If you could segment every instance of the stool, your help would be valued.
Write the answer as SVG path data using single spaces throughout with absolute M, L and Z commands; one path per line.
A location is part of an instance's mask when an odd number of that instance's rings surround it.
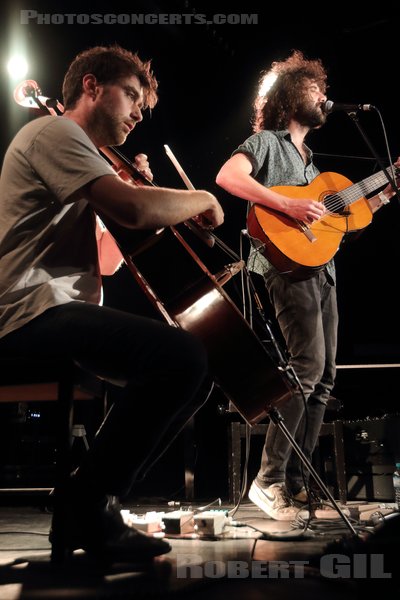
M 236 422 L 231 422 L 228 431 L 228 444 L 229 448 L 228 461 L 228 473 L 229 501 L 230 503 L 236 505 L 240 499 L 241 487 L 241 440 L 246 437 L 246 431 L 247 425 L 243 423 L 235 421 Z M 268 424 L 256 424 L 250 428 L 250 435 L 261 435 L 265 436 L 267 430 Z
M 240 498 L 241 488 L 241 440 L 246 437 L 246 424 L 235 421 L 230 424 L 228 432 L 228 442 L 229 446 L 228 467 L 229 503 L 236 505 Z M 334 421 L 330 423 L 323 423 L 319 436 L 332 436 L 334 447 L 334 458 L 339 500 L 343 503 L 346 503 L 347 497 L 347 492 L 343 432 L 343 425 L 341 421 Z M 263 423 L 252 426 L 250 430 L 250 435 L 266 435 L 268 423 Z
M 95 392 L 90 392 L 78 387 L 82 385 L 89 389 L 88 376 L 75 365 L 72 361 L 24 359 L 1 359 L 0 360 L 0 402 L 24 402 L 57 401 L 58 405 L 55 428 L 56 434 L 56 455 L 53 516 L 52 527 L 53 531 L 51 559 L 53 563 L 63 562 L 66 554 L 65 539 L 65 507 L 64 492 L 69 480 L 71 468 L 71 448 L 74 433 L 87 443 L 85 432 L 81 425 L 73 429 L 73 401 L 77 399 L 92 399 L 96 397 L 104 397 L 103 385 L 96 379 L 90 379 L 95 388 Z

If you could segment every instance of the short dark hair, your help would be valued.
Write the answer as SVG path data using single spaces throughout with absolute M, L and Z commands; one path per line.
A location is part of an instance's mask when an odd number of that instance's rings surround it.
M 297 108 L 299 100 L 303 97 L 305 81 L 310 80 L 317 83 L 322 92 L 326 91 L 326 85 L 327 75 L 324 67 L 319 59 L 311 60 L 306 59 L 301 51 L 295 49 L 286 60 L 272 63 L 270 70 L 261 74 L 260 85 L 267 73 L 277 75 L 277 79 L 265 95 L 256 97 L 254 104 L 253 130 L 257 132 L 264 129 L 275 130 L 285 129 Z
M 74 108 L 83 91 L 82 82 L 84 75 L 93 74 L 100 84 L 114 83 L 122 78 L 136 75 L 140 81 L 144 94 L 144 108 L 154 108 L 158 98 L 156 92 L 158 84 L 150 68 L 151 61 L 144 62 L 138 57 L 137 53 L 133 53 L 117 45 L 107 46 L 99 46 L 88 49 L 78 54 L 70 65 L 64 78 L 62 90 L 65 110 Z

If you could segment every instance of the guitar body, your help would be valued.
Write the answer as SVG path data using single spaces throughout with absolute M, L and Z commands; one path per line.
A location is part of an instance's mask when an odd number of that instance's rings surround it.
M 366 198 L 362 197 L 335 213 L 328 213 L 320 220 L 309 226 L 302 226 L 295 220 L 282 213 L 256 204 L 251 207 L 247 221 L 248 232 L 253 237 L 261 241 L 264 245 L 263 254 L 280 272 L 287 272 L 295 276 L 301 277 L 312 274 L 320 269 L 333 258 L 338 249 L 344 234 L 365 228 L 372 221 L 372 212 Z M 305 199 L 312 199 L 323 202 L 337 192 L 344 190 L 352 185 L 352 181 L 341 175 L 330 171 L 319 175 L 307 186 L 277 186 L 270 188 L 281 194 L 297 200 Z
M 236 306 L 223 289 L 223 284 L 243 268 L 239 262 L 225 268 L 216 275 L 212 275 L 187 243 L 176 227 L 165 228 L 154 244 L 147 245 L 145 251 L 137 252 L 132 258 L 124 252 L 127 265 L 147 297 L 169 325 L 183 328 L 202 340 L 208 352 L 210 369 L 215 381 L 248 424 L 256 423 L 266 416 L 271 406 L 276 406 L 292 397 L 295 386 L 287 374 L 281 371 Z

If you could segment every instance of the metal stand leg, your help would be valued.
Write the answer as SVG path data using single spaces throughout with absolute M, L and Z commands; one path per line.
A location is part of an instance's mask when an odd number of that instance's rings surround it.
M 228 471 L 229 483 L 229 502 L 235 505 L 239 501 L 241 490 L 241 428 L 245 426 L 238 422 L 231 422 L 229 429 L 229 448 L 228 463 L 229 467 Z
M 346 504 L 347 498 L 347 488 L 345 464 L 344 446 L 343 429 L 343 423 L 340 421 L 333 421 L 334 434 L 333 437 L 335 458 L 336 460 L 336 467 L 338 487 L 338 495 L 341 502 Z
M 56 473 L 54 493 L 54 506 L 52 522 L 52 541 L 51 560 L 53 564 L 61 563 L 66 559 L 68 550 L 66 544 L 66 538 L 68 529 L 66 499 L 66 490 L 70 472 L 71 464 L 71 438 L 73 415 L 73 390 L 72 367 L 63 374 L 60 379 L 58 389 L 57 443 L 57 450 Z
M 268 415 L 276 426 L 277 425 L 282 433 L 290 443 L 292 447 L 320 488 L 332 503 L 336 510 L 352 533 L 353 535 L 357 536 L 357 533 L 352 524 L 336 502 L 329 490 L 311 464 L 308 460 L 299 446 L 284 424 L 283 418 L 276 408 L 270 408 Z
M 333 450 L 334 466 L 338 491 L 338 496 L 341 503 L 345 504 L 347 500 L 347 490 L 346 473 L 344 449 L 343 428 L 343 423 L 340 421 L 332 421 L 334 422 L 323 423 L 320 432 L 319 436 L 329 436 L 332 438 L 333 446 Z
M 194 499 L 194 471 L 196 456 L 196 447 L 194 435 L 194 418 L 192 417 L 185 426 L 184 431 L 184 444 L 185 448 L 184 452 L 185 474 L 185 494 L 186 500 L 190 501 Z

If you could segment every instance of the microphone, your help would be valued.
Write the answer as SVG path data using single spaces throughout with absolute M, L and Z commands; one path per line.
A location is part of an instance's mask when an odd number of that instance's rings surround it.
M 345 111 L 349 112 L 364 111 L 368 111 L 375 110 L 374 106 L 370 104 L 351 104 L 334 102 L 330 100 L 328 100 L 321 104 L 321 110 L 327 114 L 336 111 Z

